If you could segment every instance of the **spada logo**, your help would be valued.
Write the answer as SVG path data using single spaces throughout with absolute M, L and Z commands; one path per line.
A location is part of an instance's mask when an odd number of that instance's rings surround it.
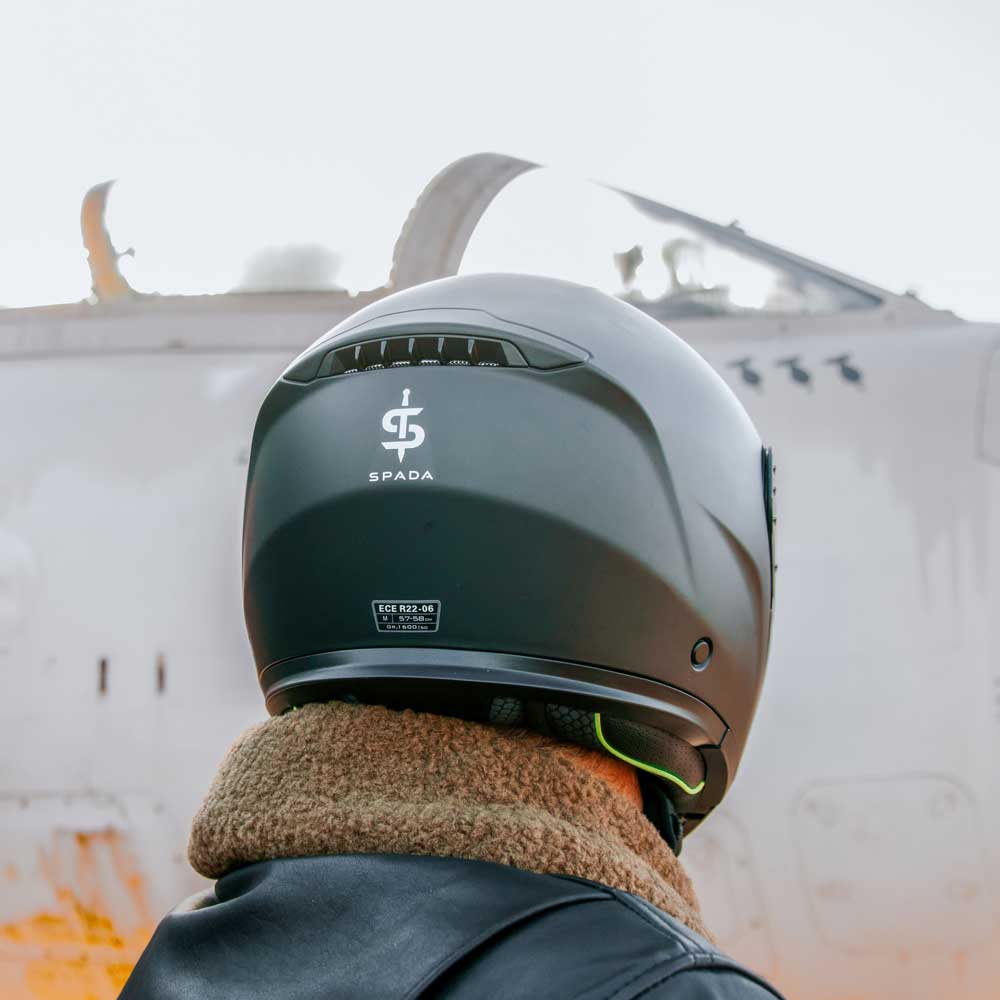
M 385 432 L 397 434 L 397 440 L 381 442 L 385 449 L 397 451 L 399 462 L 402 463 L 408 449 L 419 447 L 425 441 L 425 433 L 423 427 L 415 423 L 410 423 L 409 418 L 419 415 L 423 411 L 422 407 L 409 407 L 410 388 L 403 389 L 401 407 L 388 410 L 382 417 L 382 426 Z
M 424 428 L 410 419 L 423 412 L 423 407 L 410 406 L 410 388 L 405 388 L 402 394 L 401 406 L 387 410 L 382 418 L 382 430 L 395 436 L 394 440 L 382 441 L 382 447 L 389 451 L 395 450 L 401 466 L 408 450 L 418 448 L 424 443 L 426 436 Z M 369 472 L 369 482 L 434 480 L 430 470 L 397 469 L 397 471 Z

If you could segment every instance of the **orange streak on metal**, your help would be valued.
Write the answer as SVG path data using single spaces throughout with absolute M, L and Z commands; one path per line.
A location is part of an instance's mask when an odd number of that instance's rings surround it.
M 120 832 L 110 829 L 91 833 L 79 832 L 73 835 L 73 869 L 69 880 L 60 877 L 56 851 L 41 853 L 40 868 L 53 890 L 54 906 L 0 926 L 0 995 L 6 1000 L 115 1000 L 154 928 L 142 878 Z M 114 905 L 106 887 L 101 885 L 98 851 L 110 853 L 116 885 L 110 888 L 123 890 L 131 911 L 125 928 L 110 915 L 123 907 Z

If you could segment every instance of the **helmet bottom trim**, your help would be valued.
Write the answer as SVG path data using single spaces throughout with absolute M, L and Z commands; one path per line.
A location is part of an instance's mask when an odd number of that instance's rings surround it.
M 323 652 L 273 663 L 259 673 L 268 712 L 274 716 L 295 705 L 315 700 L 330 700 L 342 696 L 336 692 L 386 687 L 397 693 L 408 688 L 448 688 L 480 697 L 487 691 L 532 700 L 572 705 L 591 711 L 602 711 L 667 730 L 695 746 L 722 744 L 728 728 L 720 716 L 706 703 L 682 689 L 639 676 L 589 664 L 489 651 L 423 647 L 371 647 Z M 309 696 L 304 689 L 319 686 L 330 689 L 329 698 Z
M 369 647 L 324 652 L 273 663 L 260 672 L 260 680 L 269 713 L 274 715 L 309 702 L 348 699 L 489 721 L 490 706 L 497 697 L 517 698 L 526 703 L 566 705 L 605 717 L 602 733 L 609 738 L 611 721 L 626 720 L 665 731 L 698 749 L 705 763 L 704 780 L 686 783 L 697 795 L 676 785 L 690 807 L 689 814 L 706 814 L 723 796 L 735 771 L 728 757 L 726 741 L 728 726 L 710 706 L 684 690 L 654 680 L 589 664 L 477 650 L 419 647 Z M 607 751 L 620 758 L 613 739 Z M 641 768 L 636 758 L 626 762 Z

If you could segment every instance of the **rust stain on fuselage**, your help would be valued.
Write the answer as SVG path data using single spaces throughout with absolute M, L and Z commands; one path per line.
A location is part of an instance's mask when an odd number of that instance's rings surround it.
M 53 906 L 0 926 L 0 995 L 7 1000 L 112 1000 L 117 996 L 154 928 L 143 879 L 120 831 L 109 829 L 93 832 L 58 832 L 54 849 L 39 851 L 39 869 L 53 892 Z

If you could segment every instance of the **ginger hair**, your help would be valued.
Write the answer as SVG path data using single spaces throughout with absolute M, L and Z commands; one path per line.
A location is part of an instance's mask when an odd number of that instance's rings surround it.
M 560 753 L 572 760 L 578 765 L 598 776 L 615 791 L 641 809 L 643 804 L 642 796 L 636 771 L 633 767 L 603 752 L 571 744 L 563 744 L 559 749 Z
M 641 810 L 643 805 L 642 795 L 636 770 L 630 765 L 601 751 L 563 741 L 541 737 L 542 741 L 549 743 L 551 750 L 581 768 L 599 777 L 616 792 Z M 541 736 L 532 730 L 515 726 L 498 726 L 497 728 L 508 738 L 538 741 Z

